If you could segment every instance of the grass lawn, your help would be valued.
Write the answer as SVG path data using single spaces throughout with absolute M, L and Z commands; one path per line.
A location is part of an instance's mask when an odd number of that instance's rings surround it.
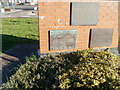
M 2 52 L 6 51 L 7 50 L 16 45 L 21 44 L 25 44 L 38 43 L 38 38 L 39 40 L 38 33 L 38 19 L 36 18 L 5 18 L 3 19 L 2 20 L 2 33 L 0 33 L 2 36 Z

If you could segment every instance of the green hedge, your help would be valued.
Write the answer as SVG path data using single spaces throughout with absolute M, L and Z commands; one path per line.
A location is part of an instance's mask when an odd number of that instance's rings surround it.
M 43 88 L 50 89 L 54 88 L 65 89 L 74 89 L 78 88 L 81 90 L 115 90 L 119 89 L 120 84 L 119 80 L 118 65 L 118 60 L 119 60 L 117 56 L 112 54 L 107 51 L 101 51 L 101 52 L 89 50 L 85 50 L 83 51 L 79 51 L 65 54 L 55 55 L 49 55 L 43 59 L 39 60 L 34 56 L 30 58 L 27 58 L 27 60 L 26 64 L 20 66 L 20 67 L 16 73 L 16 74 L 13 75 L 7 83 L 3 84 L 3 89 L 10 88 L 18 88 L 23 89 L 34 88 L 32 89 L 39 88 Z

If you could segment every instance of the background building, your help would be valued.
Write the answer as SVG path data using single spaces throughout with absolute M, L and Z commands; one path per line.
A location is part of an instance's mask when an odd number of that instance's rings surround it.
M 2 3 L 33 3 L 37 4 L 37 0 L 2 0 Z

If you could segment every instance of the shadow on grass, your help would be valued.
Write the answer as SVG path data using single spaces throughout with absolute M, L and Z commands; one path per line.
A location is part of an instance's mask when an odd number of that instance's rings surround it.
M 26 61 L 25 57 L 27 57 L 25 56 L 30 57 L 32 55 L 36 55 L 37 57 L 37 52 L 39 48 L 38 41 L 39 40 L 34 40 L 30 39 L 17 37 L 8 35 L 2 35 L 2 42 L 3 40 L 2 44 L 3 44 L 2 46 L 4 54 L 1 55 L 0 58 L 2 58 L 2 83 L 4 83 L 8 80 L 7 79 L 9 80 L 10 78 L 16 71 L 19 66 L 17 65 L 24 64 Z M 9 49 L 10 48 L 12 49 Z M 10 50 L 7 50 L 8 49 Z
M 38 40 L 29 39 L 27 38 L 17 37 L 10 35 L 6 35 L 2 34 L 2 52 L 4 52 L 14 46 L 21 44 L 34 44 L 32 43 L 38 44 Z M 1 35 L 1 34 L 0 33 L 0 35 Z

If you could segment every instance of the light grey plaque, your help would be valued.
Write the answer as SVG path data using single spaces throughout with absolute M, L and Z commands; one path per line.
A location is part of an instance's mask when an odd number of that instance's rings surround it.
M 99 3 L 93 2 L 72 2 L 72 10 L 71 21 L 71 25 L 96 25 L 98 21 L 98 17 L 99 7 Z

